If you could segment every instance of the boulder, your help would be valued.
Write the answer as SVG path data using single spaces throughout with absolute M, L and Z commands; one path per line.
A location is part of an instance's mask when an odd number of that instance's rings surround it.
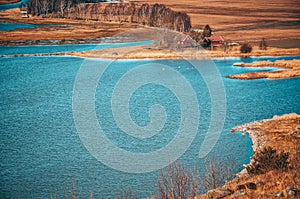
M 295 197 L 300 195 L 300 190 L 294 187 L 290 186 L 289 185 L 286 189 L 287 196 L 290 197 Z
M 242 190 L 236 190 L 238 191 L 234 192 L 234 196 L 235 198 L 246 195 L 246 190 L 244 189 L 240 189 Z
M 233 194 L 233 191 L 232 190 L 221 188 L 217 188 L 219 189 L 216 189 L 208 191 L 207 195 L 209 199 L 210 198 L 215 199 L 223 198 L 232 194 Z
M 265 184 L 261 181 L 259 181 L 255 184 L 259 187 L 260 187 L 264 185 Z
M 252 190 L 256 190 L 257 188 L 256 184 L 252 182 L 248 182 L 245 184 L 247 188 Z
M 283 192 L 278 192 L 276 193 L 270 193 L 265 195 L 268 197 L 274 198 L 277 197 L 284 197 L 284 196 Z
M 247 187 L 243 184 L 239 185 L 237 185 L 236 190 L 245 190 L 246 188 Z

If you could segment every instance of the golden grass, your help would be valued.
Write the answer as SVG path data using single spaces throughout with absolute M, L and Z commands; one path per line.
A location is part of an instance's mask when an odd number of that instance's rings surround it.
M 144 3 L 163 3 L 175 10 L 187 12 L 191 16 L 192 26 L 197 28 L 203 28 L 207 23 L 209 25 L 228 40 L 238 41 L 253 40 L 258 40 L 264 37 L 268 39 L 271 38 L 287 38 L 300 37 L 299 32 L 299 17 L 298 12 L 300 8 L 300 4 L 296 1 L 291 1 L 279 0 L 275 1 L 271 0 L 261 1 L 251 0 L 247 1 L 241 0 L 208 0 L 204 1 L 200 0 L 158 0 L 154 1 L 144 0 L 138 0 L 135 2 Z
M 193 27 L 202 29 L 207 23 L 216 31 L 215 33 L 223 36 L 225 40 L 238 41 L 238 42 L 254 40 L 257 41 L 264 37 L 268 41 L 271 39 L 300 38 L 299 29 L 299 17 L 298 12 L 300 5 L 297 1 L 291 1 L 279 0 L 275 2 L 272 0 L 260 1 L 252 0 L 248 1 L 240 0 L 209 0 L 205 1 L 195 0 L 158 0 L 154 1 L 144 0 L 137 0 L 136 3 L 162 3 L 177 11 L 183 11 L 188 13 L 191 17 Z M 22 18 L 18 9 L 5 11 L 0 12 L 0 21 L 28 23 L 41 23 L 64 24 L 68 25 L 68 28 L 63 29 L 56 27 L 57 31 L 45 27 L 38 29 L 41 34 L 34 34 L 35 30 L 30 29 L 16 31 L 12 31 L 8 34 L 4 32 L 0 34 L 0 41 L 8 41 L 11 39 L 19 40 L 24 39 L 28 40 L 38 38 L 38 40 L 72 38 L 91 38 L 105 36 L 111 36 L 119 32 L 128 30 L 128 28 L 135 28 L 138 24 L 121 24 L 111 23 L 95 22 L 60 19 L 45 19 L 41 17 L 31 17 L 27 19 Z M 93 28 L 96 23 L 98 28 Z M 298 44 L 291 44 L 294 46 Z M 286 43 L 286 41 L 281 42 Z
M 237 186 L 250 182 L 257 183 L 257 189 L 253 190 L 247 189 L 245 195 L 238 197 L 234 194 L 233 194 L 224 198 L 275 198 L 269 195 L 280 192 L 282 192 L 286 198 L 287 195 L 286 190 L 287 186 L 295 187 L 299 189 L 300 181 L 300 140 L 300 115 L 294 113 L 292 114 L 288 114 L 281 116 L 275 116 L 271 119 L 262 120 L 239 126 L 232 129 L 235 132 L 248 132 L 254 142 L 254 146 L 253 146 L 255 153 L 260 149 L 264 147 L 271 147 L 279 152 L 284 151 L 290 153 L 289 162 L 290 160 L 290 167 L 288 171 L 273 170 L 264 174 L 256 175 L 251 175 L 245 174 L 239 175 L 234 179 L 227 183 L 223 186 L 231 190 L 236 191 Z M 197 196 L 197 199 L 207 198 L 207 195 Z
M 0 13 L 0 21 L 16 23 L 43 24 L 53 24 L 57 26 L 45 26 L 32 29 L 19 29 L 12 31 L 1 31 L 0 38 L 0 42 L 5 43 L 14 40 L 70 40 L 88 38 L 96 38 L 112 36 L 125 31 L 138 27 L 140 25 L 134 24 L 125 23 L 107 22 L 100 22 L 80 20 L 74 20 L 62 18 L 49 18 L 35 17 L 23 18 L 18 8 L 1 12 Z
M 249 80 L 250 79 L 258 79 L 263 78 L 276 79 L 287 78 L 296 77 L 300 77 L 300 60 L 278 60 L 274 62 L 271 62 L 267 61 L 248 63 L 250 64 L 238 63 L 234 64 L 235 66 L 244 67 L 272 67 L 281 68 L 282 70 L 266 72 L 253 72 L 228 76 L 228 78 L 239 79 Z

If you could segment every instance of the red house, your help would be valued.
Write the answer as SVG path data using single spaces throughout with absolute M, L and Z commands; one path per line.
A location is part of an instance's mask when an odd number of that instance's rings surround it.
M 224 38 L 223 40 L 222 36 L 213 36 L 209 37 L 205 37 L 204 40 L 208 45 L 207 47 L 211 46 L 209 47 L 213 48 L 215 46 L 222 46 L 224 42 Z

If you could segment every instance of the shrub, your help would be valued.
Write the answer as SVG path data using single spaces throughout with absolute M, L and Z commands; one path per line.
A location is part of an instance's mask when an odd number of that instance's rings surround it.
M 248 44 L 243 44 L 240 49 L 240 52 L 243 53 L 251 53 L 252 51 L 252 46 Z
M 279 153 L 277 153 L 276 149 L 273 149 L 270 147 L 266 148 L 265 148 L 257 153 L 253 156 L 253 163 L 252 163 L 246 167 L 246 170 L 251 174 L 262 174 L 272 170 L 286 170 L 288 167 L 289 163 L 288 161 L 289 155 L 288 151 L 286 154 L 283 150 Z

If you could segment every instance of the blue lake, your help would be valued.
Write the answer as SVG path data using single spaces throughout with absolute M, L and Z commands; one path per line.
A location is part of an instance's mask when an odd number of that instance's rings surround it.
M 49 198 L 51 193 L 63 197 L 66 189 L 70 196 L 72 180 L 75 184 L 76 192 L 83 198 L 87 198 L 92 191 L 94 198 L 113 198 L 122 190 L 130 189 L 141 198 L 149 197 L 156 190 L 155 184 L 160 171 L 138 174 L 133 174 L 115 170 L 105 165 L 93 157 L 81 142 L 74 121 L 72 107 L 72 100 L 74 83 L 81 66 L 85 63 L 84 59 L 76 57 L 8 57 L 0 59 L 0 130 L 0 147 L 1 151 L 0 160 L 0 198 Z M 179 127 L 180 117 L 180 105 L 175 95 L 169 90 L 159 85 L 147 84 L 138 89 L 131 97 L 129 103 L 130 113 L 134 122 L 142 126 L 147 125 L 150 121 L 148 114 L 149 107 L 155 104 L 161 104 L 165 109 L 167 116 L 165 126 L 158 135 L 146 139 L 137 139 L 127 135 L 117 127 L 111 108 L 111 96 L 118 81 L 126 73 L 144 64 L 158 64 L 170 67 L 182 75 L 190 84 L 197 95 L 200 111 L 199 127 L 196 136 L 191 145 L 179 159 L 192 169 L 196 164 L 201 174 L 205 173 L 204 160 L 199 158 L 199 149 L 203 141 L 208 128 L 211 115 L 211 98 L 204 80 L 186 60 L 120 60 L 112 62 L 100 79 L 96 92 L 95 98 L 96 113 L 99 124 L 115 145 L 126 150 L 143 153 L 161 148 L 173 139 Z M 250 140 L 237 134 L 231 134 L 230 129 L 237 125 L 282 114 L 294 112 L 300 113 L 299 101 L 300 97 L 300 78 L 277 80 L 269 80 L 265 79 L 248 81 L 228 79 L 225 76 L 254 70 L 245 68 L 233 67 L 233 62 L 248 62 L 264 60 L 292 59 L 300 57 L 292 57 L 234 58 L 218 59 L 214 60 L 223 81 L 226 93 L 226 117 L 224 127 L 217 143 L 206 158 L 214 158 L 219 159 L 234 158 L 235 172 L 241 171 L 243 164 L 248 163 L 252 153 Z M 4 55 L 33 52 L 44 53 L 48 52 L 85 50 L 94 47 L 93 45 L 73 45 L 67 46 L 56 46 L 0 47 L 0 54 Z M 102 67 L 108 61 L 102 60 L 93 60 L 95 65 Z M 215 76 L 206 77 L 213 83 Z M 113 162 L 115 154 L 110 154 Z
M 133 42 L 125 43 L 112 43 L 90 44 L 74 44 L 56 45 L 52 45 L 22 46 L 1 46 L 0 49 L 0 55 L 4 56 L 8 55 L 21 54 L 46 54 L 50 53 L 69 52 L 81 52 L 85 51 L 98 49 L 113 48 L 125 47 L 149 44 L 153 43 L 154 42 L 150 40 L 146 40 L 146 41 Z
M 10 23 L 0 22 L 0 31 L 9 31 L 19 29 L 29 28 L 33 28 L 43 26 L 51 26 L 53 25 L 43 24 L 26 24 Z
M 6 10 L 20 7 L 21 3 L 22 3 L 26 4 L 28 0 L 23 0 L 19 2 L 14 4 L 0 4 L 0 12 L 2 10 Z

